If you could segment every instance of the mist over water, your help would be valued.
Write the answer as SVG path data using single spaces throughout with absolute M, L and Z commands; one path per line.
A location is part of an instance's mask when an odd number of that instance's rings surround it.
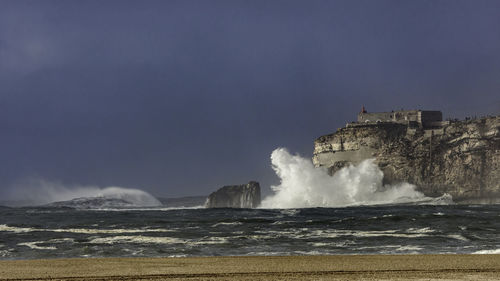
M 419 202 L 433 199 L 415 190 L 416 186 L 408 183 L 403 183 L 395 185 L 382 185 L 383 173 L 374 162 L 374 159 L 368 159 L 355 166 L 351 165 L 338 171 L 332 176 L 328 175 L 326 168 L 315 168 L 311 161 L 298 155 L 293 155 L 283 148 L 278 148 L 271 153 L 272 166 L 280 180 L 280 185 L 270 187 L 275 193 L 267 197 L 262 201 L 261 208 L 298 208 L 321 207 L 340 207 L 362 205 L 391 204 Z
M 12 192 L 11 199 L 16 200 L 22 200 L 34 205 L 42 205 L 55 202 L 66 201 L 78 198 L 94 198 L 117 199 L 123 200 L 128 202 L 134 206 L 141 207 L 149 207 L 160 206 L 162 203 L 153 196 L 146 192 L 138 189 L 118 187 L 108 187 L 102 188 L 94 186 L 66 186 L 62 184 L 43 180 L 32 180 L 18 185 Z

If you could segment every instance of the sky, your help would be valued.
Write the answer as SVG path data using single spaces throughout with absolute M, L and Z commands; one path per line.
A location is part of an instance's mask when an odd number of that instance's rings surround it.
M 369 112 L 402 109 L 442 110 L 446 119 L 500 114 L 500 1 L 350 0 L 343 1 L 239 0 L 97 1 L 48 1 L 0 0 L 0 199 L 8 199 L 13 190 L 38 180 L 72 186 L 117 186 L 142 189 L 156 196 L 173 197 L 208 194 L 221 186 L 257 180 L 268 193 L 269 186 L 279 182 L 272 169 L 269 157 L 275 148 L 284 147 L 295 154 L 311 158 L 315 139 L 355 120 L 363 104 Z

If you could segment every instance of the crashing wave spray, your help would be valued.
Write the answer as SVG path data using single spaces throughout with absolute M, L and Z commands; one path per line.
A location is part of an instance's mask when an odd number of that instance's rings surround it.
M 142 207 L 149 207 L 160 206 L 161 202 L 147 192 L 137 189 L 117 187 L 109 187 L 101 188 L 93 186 L 80 186 L 68 187 L 58 183 L 50 182 L 43 180 L 31 180 L 28 182 L 18 185 L 13 196 L 15 198 L 29 201 L 37 205 L 41 205 L 55 202 L 66 201 L 78 198 L 94 198 L 117 199 L 125 201 L 129 203 L 133 206 Z
M 365 160 L 358 165 L 345 167 L 330 177 L 325 168 L 315 168 L 310 160 L 297 155 L 291 155 L 285 148 L 278 148 L 272 152 L 271 159 L 273 168 L 281 180 L 279 186 L 270 186 L 275 194 L 267 197 L 262 201 L 261 208 L 297 208 L 320 207 L 338 207 L 358 205 L 393 204 L 428 201 L 433 199 L 415 190 L 415 186 L 408 183 L 403 183 L 395 185 L 382 185 L 383 173 L 374 162 L 374 159 Z

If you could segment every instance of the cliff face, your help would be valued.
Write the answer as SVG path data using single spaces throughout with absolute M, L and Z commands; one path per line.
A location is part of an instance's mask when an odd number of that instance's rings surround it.
M 209 195 L 205 204 L 207 208 L 255 208 L 260 205 L 261 199 L 260 186 L 258 182 L 251 181 L 247 184 L 241 185 L 225 186 L 214 192 Z
M 335 133 L 318 138 L 315 142 L 313 161 L 316 166 L 327 166 L 331 173 L 350 163 L 356 164 L 367 158 L 375 158 L 377 163 L 384 173 L 384 183 L 408 182 L 417 185 L 419 190 L 428 196 L 439 196 L 445 193 L 449 193 L 455 202 L 491 203 L 500 201 L 500 116 L 467 121 L 463 121 L 444 124 L 442 128 L 430 130 L 414 129 L 402 124 L 390 123 L 368 124 L 354 123 L 340 129 Z

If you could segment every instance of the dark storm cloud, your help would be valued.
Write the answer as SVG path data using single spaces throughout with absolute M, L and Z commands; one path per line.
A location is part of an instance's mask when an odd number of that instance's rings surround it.
M 138 187 L 159 195 L 173 196 L 208 193 L 220 185 L 259 180 L 266 186 L 274 180 L 268 158 L 274 147 L 283 146 L 307 156 L 311 154 L 314 137 L 333 131 L 353 119 L 362 104 L 374 111 L 408 108 L 443 109 L 445 116 L 460 117 L 499 113 L 500 35 L 500 5 L 495 1 L 12 1 L 0 0 L 0 121 L 1 147 L 0 186 L 4 192 L 17 181 L 33 177 L 85 185 Z

